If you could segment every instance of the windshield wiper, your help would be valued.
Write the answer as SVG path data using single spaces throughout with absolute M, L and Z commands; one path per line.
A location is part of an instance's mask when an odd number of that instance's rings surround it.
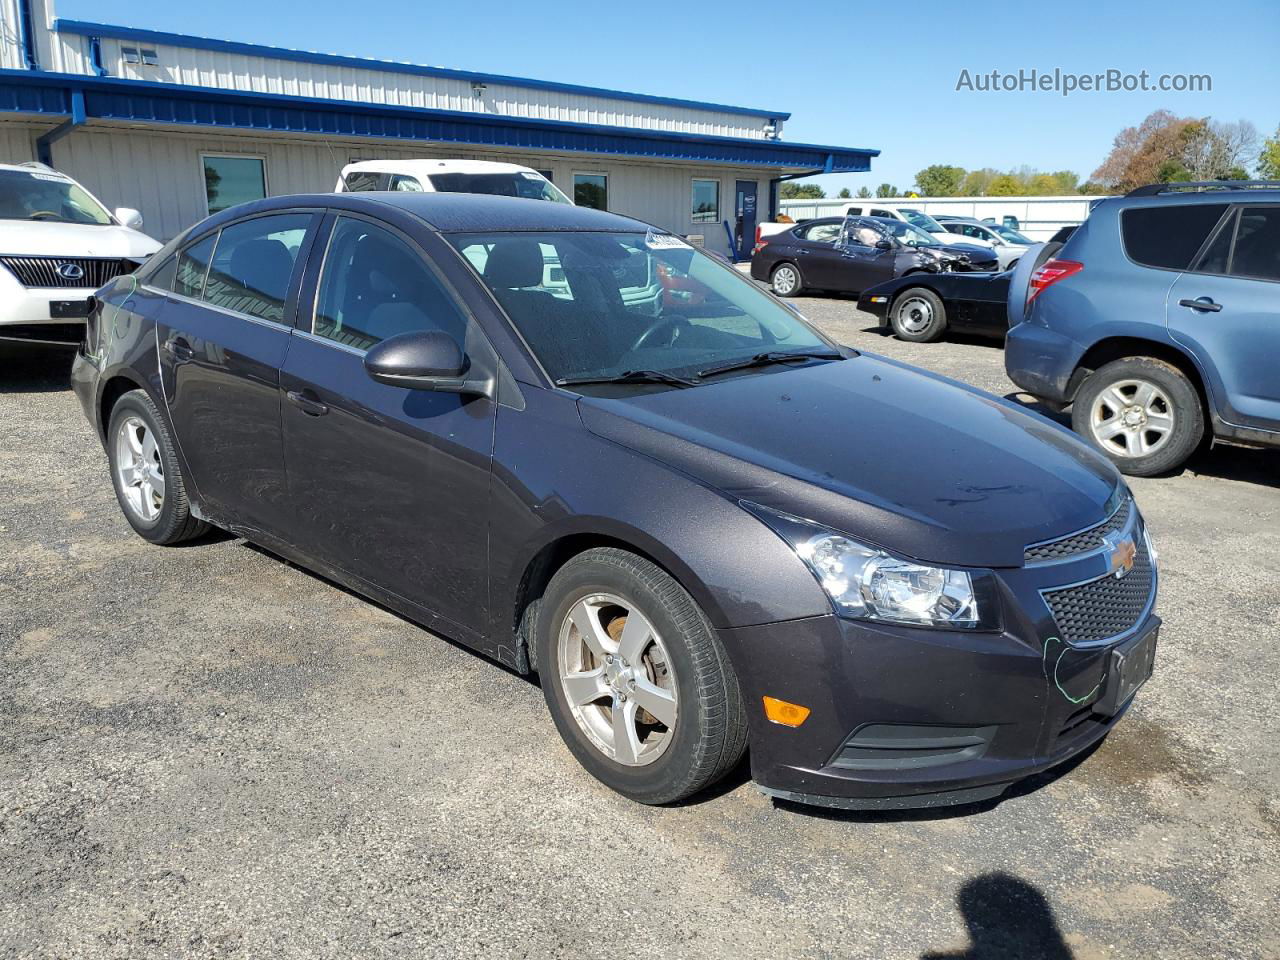
M 834 351 L 799 351 L 793 352 L 771 351 L 757 354 L 749 358 L 730 362 L 699 371 L 698 377 L 706 377 L 726 372 L 799 360 L 815 359 L 832 360 L 844 359 L 843 355 Z
M 625 383 L 660 383 L 683 387 L 698 386 L 697 381 L 656 370 L 629 370 L 617 375 L 560 378 L 555 381 L 557 386 L 571 386 L 588 384 Z

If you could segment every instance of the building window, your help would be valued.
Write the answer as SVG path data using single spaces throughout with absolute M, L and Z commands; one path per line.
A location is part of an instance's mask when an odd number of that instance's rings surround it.
M 141 62 L 139 50 L 137 47 L 127 46 L 121 46 L 121 52 L 122 58 L 125 63 L 132 64 L 137 64 Z
M 607 210 L 608 179 L 606 174 L 584 173 L 574 173 L 574 203 L 578 206 L 587 207 L 602 210 Z
M 719 180 L 693 179 L 692 184 L 692 213 L 691 218 L 694 223 L 713 223 L 719 221 Z
M 260 157 L 216 155 L 203 155 L 202 160 L 208 212 L 211 215 L 234 205 L 265 198 L 267 194 L 265 159 Z
M 549 182 L 554 183 L 553 171 L 549 170 L 537 170 L 536 172 Z

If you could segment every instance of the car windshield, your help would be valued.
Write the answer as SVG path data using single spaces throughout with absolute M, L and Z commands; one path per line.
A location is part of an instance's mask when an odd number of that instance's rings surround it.
M 939 241 L 929 233 L 915 226 L 901 221 L 884 218 L 876 218 L 877 223 L 886 231 L 906 245 L 914 247 L 927 247 L 940 246 Z
M 535 199 L 570 204 L 569 198 L 543 177 L 533 172 L 521 171 L 496 173 L 442 173 L 430 175 L 429 180 L 436 191 L 443 192 L 497 195 Z
M 28 220 L 97 225 L 108 225 L 112 223 L 110 215 L 77 183 L 59 174 L 24 170 L 0 170 L 0 220 Z
M 991 225 L 990 229 L 996 233 L 1003 239 L 1008 242 L 1013 244 L 1028 245 L 1034 242 L 1018 231 L 1008 227 Z
M 451 235 L 450 240 L 488 287 L 553 380 L 618 377 L 641 372 L 652 381 L 655 374 L 694 378 L 714 367 L 776 353 L 833 353 L 835 348 L 794 313 L 731 268 L 673 235 L 649 233 L 558 232 Z M 633 375 L 625 386 L 643 388 L 647 381 Z M 743 374 L 768 368 L 756 365 Z
M 912 225 L 928 233 L 944 232 L 944 228 L 937 220 L 919 211 L 901 207 L 898 212 Z

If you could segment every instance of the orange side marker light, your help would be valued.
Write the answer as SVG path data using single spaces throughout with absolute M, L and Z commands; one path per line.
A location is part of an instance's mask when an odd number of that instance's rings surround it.
M 768 696 L 763 696 L 763 702 L 766 716 L 771 722 L 790 727 L 798 727 L 803 724 L 811 712 L 810 708 Z

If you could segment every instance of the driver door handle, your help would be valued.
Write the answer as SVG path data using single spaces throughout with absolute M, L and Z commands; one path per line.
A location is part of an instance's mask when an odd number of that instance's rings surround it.
M 303 411 L 306 415 L 317 417 L 325 415 L 329 412 L 329 407 L 313 395 L 310 391 L 288 391 L 285 396 L 289 401 Z
M 1211 298 L 1205 297 L 1194 299 L 1183 299 L 1179 301 L 1179 305 L 1185 307 L 1201 312 L 1220 312 L 1223 308 L 1222 304 L 1215 303 Z

